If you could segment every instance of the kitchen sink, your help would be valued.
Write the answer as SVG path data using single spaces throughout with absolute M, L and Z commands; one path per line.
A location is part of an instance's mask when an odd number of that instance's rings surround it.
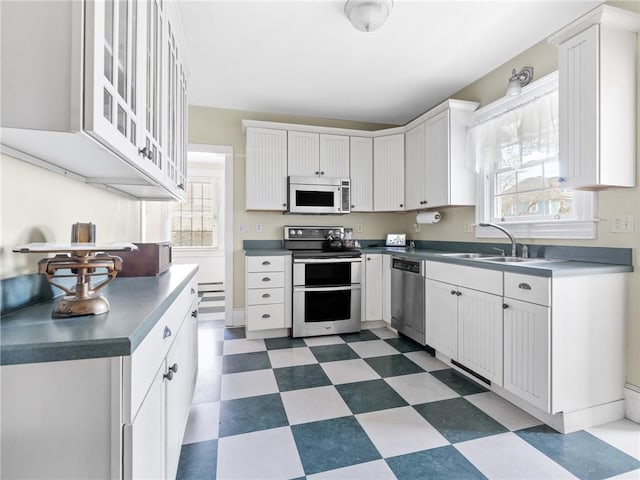
M 451 258 L 470 259 L 472 259 L 487 258 L 491 256 L 486 254 L 480 253 L 443 253 L 437 255 Z
M 545 258 L 527 258 L 507 256 L 498 256 L 494 257 L 488 257 L 476 258 L 477 260 L 482 261 L 492 262 L 499 263 L 521 263 L 550 262 L 556 262 L 561 260 Z

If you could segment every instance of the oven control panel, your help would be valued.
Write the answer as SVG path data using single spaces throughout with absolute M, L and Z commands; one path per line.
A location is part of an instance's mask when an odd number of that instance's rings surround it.
M 320 227 L 300 226 L 284 226 L 284 240 L 322 240 L 327 239 L 329 235 L 335 235 L 338 237 L 342 238 L 344 231 L 344 227 L 340 226 L 329 227 L 325 226 Z

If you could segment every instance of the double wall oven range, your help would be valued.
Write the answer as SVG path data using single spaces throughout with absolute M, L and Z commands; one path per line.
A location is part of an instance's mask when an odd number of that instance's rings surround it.
M 292 337 L 301 337 L 356 332 L 361 330 L 361 254 L 359 250 L 345 249 L 342 243 L 336 240 L 344 237 L 344 227 L 332 227 L 284 226 L 284 240 L 285 248 L 292 251 L 293 273 Z

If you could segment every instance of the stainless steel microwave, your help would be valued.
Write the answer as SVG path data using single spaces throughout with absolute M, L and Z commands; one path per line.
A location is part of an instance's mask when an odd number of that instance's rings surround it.
M 288 185 L 288 213 L 311 214 L 339 214 L 350 213 L 351 202 L 350 195 L 350 179 L 325 177 L 306 177 L 290 176 L 287 181 Z

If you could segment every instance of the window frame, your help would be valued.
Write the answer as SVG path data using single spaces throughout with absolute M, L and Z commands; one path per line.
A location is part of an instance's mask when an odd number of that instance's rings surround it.
M 479 223 L 491 222 L 505 227 L 515 236 L 521 238 L 562 239 L 595 239 L 597 231 L 597 221 L 595 214 L 597 206 L 595 193 L 586 191 L 573 190 L 573 199 L 574 217 L 569 219 L 565 218 L 552 219 L 548 217 L 543 219 L 492 221 L 492 212 L 494 204 L 494 183 L 492 177 L 497 170 L 486 171 L 476 166 L 476 223 L 475 234 L 476 238 L 500 238 L 505 235 L 495 229 L 479 227 Z M 542 95 L 558 88 L 558 72 L 556 71 L 523 88 L 520 96 L 501 98 L 474 112 L 474 126 L 478 125 L 527 103 Z M 470 141 L 470 148 L 474 148 L 474 144 Z

